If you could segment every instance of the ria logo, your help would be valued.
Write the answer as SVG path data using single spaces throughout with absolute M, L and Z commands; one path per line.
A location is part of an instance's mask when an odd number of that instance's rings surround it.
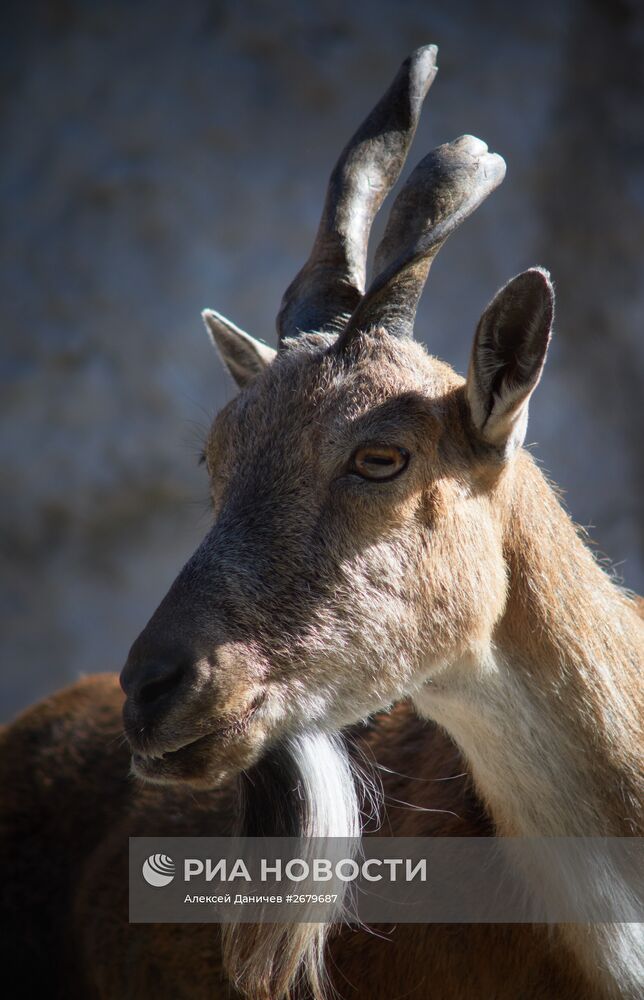
M 154 854 L 147 858 L 142 867 L 142 873 L 144 878 L 149 885 L 156 887 L 166 886 L 173 880 L 175 872 L 175 864 L 169 856 L 162 854 Z

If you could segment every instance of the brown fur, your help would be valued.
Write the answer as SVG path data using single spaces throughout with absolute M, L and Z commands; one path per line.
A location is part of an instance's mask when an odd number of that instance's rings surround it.
M 413 342 L 397 343 L 381 330 L 354 338 L 351 358 L 337 358 L 327 337 L 308 337 L 291 346 L 216 421 L 207 450 L 213 486 L 215 525 L 133 647 L 128 668 L 132 684 L 148 662 L 179 648 L 195 662 L 188 684 L 141 726 L 126 712 L 129 739 L 154 782 L 142 786 L 129 776 L 114 679 L 90 679 L 28 712 L 3 734 L 4 856 L 18 858 L 17 879 L 6 888 L 15 913 L 6 962 L 19 962 L 25 983 L 33 976 L 33 992 L 58 980 L 60 995 L 103 998 L 226 995 L 217 928 L 129 926 L 126 919 L 127 837 L 139 834 L 216 834 L 232 830 L 231 778 L 255 763 L 278 733 L 315 723 L 316 714 L 339 729 L 407 694 L 449 725 L 463 726 L 469 695 L 483 682 L 476 652 L 491 642 L 508 655 L 513 668 L 507 677 L 570 746 L 545 792 L 566 793 L 570 785 L 571 819 L 557 813 L 560 829 L 549 828 L 548 800 L 530 796 L 531 745 L 491 746 L 519 707 L 497 717 L 481 739 L 496 762 L 491 773 L 473 752 L 471 770 L 496 824 L 504 833 L 546 823 L 546 832 L 568 832 L 565 822 L 580 824 L 579 832 L 632 833 L 641 819 L 639 774 L 633 749 L 638 724 L 633 652 L 636 648 L 637 614 L 591 559 L 530 456 L 501 461 L 479 444 L 469 425 L 462 381 Z M 536 927 L 399 927 L 390 941 L 349 930 L 330 942 L 329 972 L 343 996 L 390 998 L 427 991 L 446 999 L 591 997 L 581 966 L 595 961 L 573 933 L 566 944 Z M 356 737 L 386 766 L 421 782 L 384 772 L 388 798 L 455 812 L 458 818 L 388 805 L 386 830 L 403 835 L 486 835 L 492 828 L 466 780 L 434 781 L 470 769 L 436 726 L 420 721 L 402 706 Z M 408 473 L 382 490 L 342 477 L 343 462 L 365 435 L 394 437 L 415 456 Z M 595 798 L 589 813 L 575 803 L 576 790 L 590 787 Z M 50 949 L 42 954 L 45 926 L 53 925 Z M 463 743 L 469 756 L 466 713 Z
M 211 925 L 130 925 L 127 921 L 127 837 L 139 835 L 214 835 L 229 832 L 232 821 L 231 787 L 199 793 L 176 787 L 142 786 L 129 777 L 129 752 L 121 738 L 121 695 L 114 675 L 88 678 L 25 713 L 2 735 L 2 854 L 9 860 L 2 892 L 12 914 L 2 938 L 4 976 L 16 970 L 14 997 L 50 996 L 74 1000 L 182 1000 L 217 1000 L 232 996 L 221 963 L 218 927 Z M 575 971 L 566 952 L 540 928 L 424 925 L 375 928 L 378 936 L 346 929 L 330 945 L 330 969 L 334 985 L 347 1000 L 393 999 L 405 996 L 443 1000 L 516 1000 L 517 996 L 540 1000 L 591 1000 L 592 992 Z M 457 814 L 417 812 L 389 801 L 382 832 L 403 836 L 489 835 L 490 826 L 465 776 L 463 762 L 452 743 L 434 726 L 420 720 L 403 704 L 354 735 L 362 750 L 399 774 L 382 773 L 387 798 Z

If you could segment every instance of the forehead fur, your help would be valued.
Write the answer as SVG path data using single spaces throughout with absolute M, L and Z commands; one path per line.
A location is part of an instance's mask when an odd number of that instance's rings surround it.
M 265 370 L 223 410 L 213 425 L 210 447 L 216 449 L 222 437 L 258 441 L 264 431 L 274 432 L 278 426 L 281 437 L 301 433 L 306 425 L 352 420 L 387 402 L 392 402 L 392 416 L 396 414 L 396 402 L 413 394 L 438 404 L 464 382 L 450 366 L 430 356 L 422 345 L 414 341 L 394 338 L 381 328 L 355 335 L 347 352 L 339 354 L 335 349 L 335 335 L 310 334 L 285 342 L 285 348 Z

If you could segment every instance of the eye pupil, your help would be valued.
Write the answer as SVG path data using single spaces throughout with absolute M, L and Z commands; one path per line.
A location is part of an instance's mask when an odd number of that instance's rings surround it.
M 395 446 L 375 445 L 360 448 L 354 453 L 351 471 L 366 479 L 385 481 L 393 478 L 406 468 L 409 458 L 409 453 L 403 448 Z

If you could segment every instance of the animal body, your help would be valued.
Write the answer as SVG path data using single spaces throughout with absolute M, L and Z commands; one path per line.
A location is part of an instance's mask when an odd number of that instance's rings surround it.
M 331 176 L 319 230 L 309 259 L 283 296 L 277 352 L 208 310 L 208 330 L 241 391 L 216 418 L 203 451 L 212 494 L 213 525 L 134 644 L 120 678 L 126 702 L 112 677 L 88 679 L 22 715 L 2 736 L 2 844 L 16 866 L 7 891 L 12 914 L 7 957 L 33 994 L 114 998 L 245 996 L 265 1000 L 338 992 L 348 998 L 434 997 L 438 1000 L 580 1000 L 643 995 L 644 958 L 640 925 L 412 926 L 369 932 L 312 925 L 235 927 L 127 924 L 127 837 L 148 834 L 208 835 L 292 830 L 322 836 L 358 830 L 361 805 L 350 778 L 351 757 L 371 757 L 383 780 L 383 831 L 402 836 L 623 837 L 642 835 L 641 698 L 638 671 L 643 627 L 634 602 L 597 565 L 539 469 L 523 447 L 530 397 L 541 376 L 553 324 L 554 292 L 548 273 L 535 267 L 510 280 L 485 308 L 475 334 L 467 379 L 430 355 L 412 337 L 416 306 L 434 256 L 447 237 L 504 178 L 504 162 L 469 135 L 435 149 L 416 167 L 395 201 L 365 289 L 367 239 L 374 215 L 399 175 L 436 67 L 434 46 L 415 51 L 344 150 Z M 600 894 L 604 883 L 594 869 L 572 875 L 554 862 L 525 872 L 532 886 Z M 611 891 L 626 895 L 629 886 L 616 877 Z

